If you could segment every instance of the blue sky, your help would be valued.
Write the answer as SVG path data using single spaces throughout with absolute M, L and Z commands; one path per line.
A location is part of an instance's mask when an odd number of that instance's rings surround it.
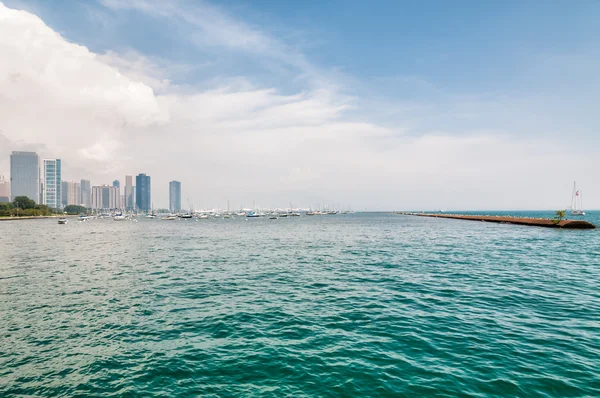
M 317 108 L 327 110 L 315 124 L 330 132 L 327 123 L 346 124 L 352 132 L 369 125 L 368 142 L 375 149 L 364 158 L 382 153 L 393 158 L 390 149 L 430 141 L 430 137 L 445 137 L 460 148 L 462 142 L 502 141 L 502 145 L 525 148 L 514 163 L 543 164 L 537 156 L 564 153 L 565 158 L 586 165 L 563 171 L 566 188 L 577 177 L 591 185 L 598 175 L 591 171 L 600 137 L 596 112 L 600 87 L 600 1 L 506 1 L 500 2 L 448 1 L 238 1 L 220 2 L 135 0 L 131 1 L 103 0 L 99 2 L 3 0 L 7 7 L 25 10 L 42 18 L 44 23 L 71 43 L 81 45 L 130 77 L 150 84 L 160 102 L 166 98 L 184 98 L 226 88 L 233 108 L 238 106 L 239 93 L 269 91 L 273 101 L 301 99 L 288 109 L 324 101 Z M 315 178 L 327 164 L 299 165 L 279 163 L 276 153 L 269 163 L 294 175 L 300 172 Z M 433 167 L 431 172 L 464 180 L 467 166 L 459 166 L 461 155 L 456 153 L 456 176 L 445 166 Z M 241 107 L 253 121 L 235 126 L 253 135 L 257 120 L 249 107 Z M 515 181 L 514 198 L 505 206 L 529 207 L 518 200 L 518 189 L 527 181 Z M 481 159 L 490 169 L 476 178 L 495 178 L 488 173 L 505 172 Z M 297 126 L 294 117 L 277 126 L 287 129 Z M 349 151 L 339 162 L 352 162 L 357 154 Z M 168 85 L 153 85 L 150 78 L 168 81 Z M 349 188 L 326 196 L 348 196 Z M 170 113 L 171 128 L 181 122 Z M 510 174 L 497 176 L 510 186 Z M 487 207 L 477 199 L 469 207 Z M 451 204 L 465 202 L 458 193 Z M 264 119 L 260 125 L 272 127 L 272 121 Z M 419 185 L 425 192 L 436 189 Z M 356 194 L 361 205 L 367 200 Z M 282 192 L 290 197 L 299 193 Z
M 598 46 L 600 4 L 596 1 L 526 1 L 483 2 L 479 1 L 379 1 L 373 2 L 351 1 L 312 1 L 298 2 L 276 1 L 232 1 L 214 4 L 229 15 L 278 38 L 303 53 L 322 68 L 338 70 L 353 77 L 367 80 L 403 76 L 419 77 L 446 90 L 467 94 L 477 91 L 513 90 L 540 88 L 551 89 L 549 84 L 542 85 L 527 66 L 537 66 L 545 56 L 572 57 L 587 55 L 596 59 L 600 54 Z M 119 8 L 115 10 L 93 1 L 20 1 L 6 0 L 5 5 L 30 9 L 41 15 L 46 23 L 72 41 L 86 45 L 94 52 L 133 48 L 145 54 L 159 56 L 186 63 L 203 62 L 209 54 L 190 50 L 189 43 L 181 38 L 190 33 L 190 28 L 176 21 L 145 14 L 135 9 Z M 249 73 L 245 65 L 230 66 L 230 74 Z M 181 5 L 192 7 L 201 2 L 185 1 Z

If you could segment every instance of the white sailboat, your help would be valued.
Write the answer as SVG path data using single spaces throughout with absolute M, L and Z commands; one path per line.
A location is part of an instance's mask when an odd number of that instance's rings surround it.
M 582 203 L 582 192 L 581 190 L 577 190 L 576 183 L 575 181 L 574 183 L 572 197 L 570 211 L 571 215 L 573 215 L 584 216 L 585 214 Z

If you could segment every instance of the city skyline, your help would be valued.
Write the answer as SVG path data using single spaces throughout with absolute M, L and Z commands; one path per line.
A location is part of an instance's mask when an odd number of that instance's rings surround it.
M 111 185 L 91 186 L 90 180 L 81 179 L 80 182 L 62 179 L 62 159 L 41 158 L 36 152 L 12 151 L 10 155 L 11 163 L 11 171 L 9 180 L 5 181 L 4 174 L 0 174 L 0 198 L 4 201 L 11 201 L 18 196 L 25 196 L 33 200 L 37 203 L 46 205 L 52 208 L 61 208 L 68 205 L 81 205 L 88 208 L 99 209 L 104 208 L 125 209 L 125 198 L 120 193 L 120 180 L 114 180 Z M 126 176 L 126 180 L 131 184 L 131 176 Z M 109 192 L 104 187 L 112 188 Z
M 4 173 L 0 173 L 0 200 L 6 195 L 6 201 L 11 201 L 17 196 L 26 196 L 32 199 L 37 203 L 47 205 L 52 208 L 61 208 L 68 205 L 78 205 L 93 209 L 112 209 L 135 210 L 139 209 L 131 207 L 136 202 L 134 198 L 136 186 L 132 185 L 133 180 L 131 175 L 125 175 L 125 186 L 121 192 L 120 180 L 116 179 L 110 184 L 93 184 L 89 179 L 73 180 L 62 179 L 63 168 L 61 159 L 42 158 L 35 152 L 12 151 L 10 155 L 11 159 L 11 169 L 16 178 L 5 179 Z M 142 201 L 142 211 L 148 211 L 152 205 L 152 200 L 150 186 L 150 176 L 142 173 L 137 176 L 136 180 L 142 181 L 146 188 L 139 193 L 145 197 Z M 170 181 L 168 187 L 170 199 L 173 192 L 176 196 L 175 200 L 177 211 L 181 211 L 181 183 L 177 181 Z M 172 191 L 173 182 L 178 184 L 176 191 Z M 171 208 L 171 199 L 168 207 Z M 159 206 L 156 208 L 167 208 Z
M 37 151 L 42 157 L 59 158 L 70 165 L 62 177 L 69 180 L 84 178 L 103 184 L 141 171 L 153 177 L 155 207 L 169 207 L 168 182 L 175 178 L 185 183 L 187 200 L 199 207 L 231 203 L 347 203 L 355 209 L 385 210 L 406 209 L 557 209 L 568 205 L 574 179 L 583 191 L 589 208 L 600 208 L 600 158 L 596 154 L 600 141 L 593 107 L 600 93 L 597 78 L 600 26 L 592 16 L 600 13 L 600 3 L 584 0 L 571 8 L 540 1 L 502 4 L 465 1 L 460 8 L 441 2 L 430 8 L 427 4 L 383 1 L 375 9 L 362 3 L 333 1 L 314 8 L 288 2 L 276 5 L 241 0 L 234 5 L 183 0 L 121 2 L 109 0 L 51 3 L 33 0 L 1 0 L 0 51 L 9 55 L 0 70 L 0 149 Z M 10 159 L 0 156 L 0 172 L 7 173 Z M 145 36 L 131 33 L 144 28 Z

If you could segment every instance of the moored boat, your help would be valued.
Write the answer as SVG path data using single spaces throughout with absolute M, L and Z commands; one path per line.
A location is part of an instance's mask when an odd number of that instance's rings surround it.
M 571 204 L 570 210 L 570 214 L 576 216 L 585 216 L 585 213 L 583 209 L 582 198 L 582 191 L 578 190 L 577 191 L 576 182 L 574 182 L 573 189 Z

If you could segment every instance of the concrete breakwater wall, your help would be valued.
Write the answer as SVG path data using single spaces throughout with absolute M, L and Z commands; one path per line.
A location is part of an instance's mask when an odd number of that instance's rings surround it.
M 574 229 L 593 229 L 597 227 L 593 224 L 584 220 L 562 220 L 558 222 L 556 220 L 539 218 L 512 217 L 508 216 L 465 215 L 457 214 L 443 214 L 421 213 L 395 213 L 398 214 L 417 216 L 465 220 L 478 221 L 533 226 L 553 228 Z

